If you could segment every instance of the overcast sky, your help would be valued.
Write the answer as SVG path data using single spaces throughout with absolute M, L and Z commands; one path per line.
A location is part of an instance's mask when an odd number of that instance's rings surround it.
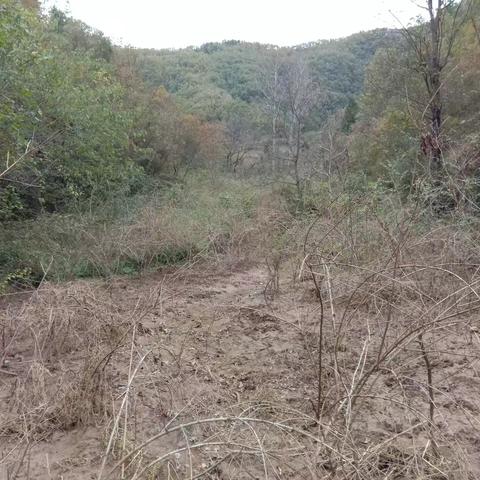
M 229 39 L 252 41 L 288 46 L 321 39 L 339 38 L 359 31 L 382 27 L 398 27 L 399 23 L 395 16 L 403 23 L 407 24 L 421 12 L 411 0 L 45 0 L 46 6 L 56 5 L 69 11 L 71 15 L 102 31 L 117 43 L 139 47 L 162 48 L 176 48 Z

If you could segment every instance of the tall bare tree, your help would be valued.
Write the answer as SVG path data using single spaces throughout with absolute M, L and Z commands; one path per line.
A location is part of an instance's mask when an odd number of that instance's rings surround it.
M 429 124 L 427 131 L 422 136 L 422 150 L 429 160 L 431 174 L 437 177 L 443 166 L 442 154 L 444 145 L 443 132 L 444 120 L 443 83 L 445 79 L 444 72 L 451 58 L 452 49 L 460 29 L 468 15 L 470 0 L 465 0 L 458 2 L 454 0 L 423 0 L 424 4 L 416 4 L 427 12 L 427 21 L 414 28 L 404 28 L 404 35 L 414 50 L 416 57 L 416 68 L 422 75 L 428 96 L 428 102 L 425 109 L 425 114 L 428 114 Z
M 331 178 L 334 172 L 341 178 L 348 161 L 348 149 L 346 135 L 342 129 L 342 125 L 344 121 L 344 111 L 339 111 L 329 117 L 321 129 L 316 135 L 315 140 L 312 146 L 312 151 L 314 159 L 312 173 L 322 178 Z
M 317 85 L 312 80 L 307 62 L 302 56 L 297 54 L 286 61 L 282 66 L 280 78 L 280 107 L 282 111 L 284 122 L 284 134 L 286 143 L 289 153 L 290 160 L 293 165 L 295 184 L 299 201 L 303 204 L 303 190 L 304 182 L 300 168 L 300 163 L 302 151 L 305 147 L 305 140 L 304 136 L 306 124 L 311 117 L 314 108 L 320 99 L 320 91 Z
M 275 47 L 266 52 L 266 56 L 263 63 L 263 67 L 260 73 L 259 81 L 260 85 L 260 90 L 263 96 L 263 106 L 270 118 L 271 122 L 271 137 L 270 156 L 272 173 L 276 173 L 278 169 L 278 151 L 277 147 L 278 127 L 278 122 L 280 111 L 280 69 L 283 62 L 283 52 L 279 49 Z

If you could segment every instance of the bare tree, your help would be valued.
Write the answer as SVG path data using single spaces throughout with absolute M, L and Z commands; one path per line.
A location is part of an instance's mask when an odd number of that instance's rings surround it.
M 312 149 L 313 150 L 315 174 L 323 178 L 330 178 L 334 172 L 341 177 L 342 171 L 345 167 L 348 160 L 348 149 L 346 140 L 346 136 L 342 131 L 342 124 L 344 115 L 344 111 L 340 111 L 329 117 L 325 124 L 316 136 Z
M 443 166 L 442 155 L 444 142 L 443 138 L 444 106 L 442 93 L 444 78 L 444 71 L 450 61 L 453 47 L 459 31 L 468 16 L 470 0 L 457 2 L 456 0 L 424 0 L 425 4 L 418 6 L 427 12 L 428 20 L 415 28 L 403 28 L 404 35 L 415 52 L 416 58 L 416 68 L 422 75 L 428 96 L 428 103 L 424 112 L 429 114 L 429 123 L 428 132 L 422 135 L 422 151 L 429 159 L 431 173 L 437 177 Z
M 255 129 L 244 117 L 238 116 L 234 116 L 226 121 L 224 132 L 225 136 L 225 143 L 227 167 L 231 169 L 236 174 L 238 167 L 242 164 L 249 152 L 253 150 L 256 146 Z
M 300 163 L 302 152 L 306 146 L 305 137 L 305 130 L 306 124 L 310 119 L 314 108 L 320 98 L 320 91 L 317 85 L 312 80 L 307 62 L 300 55 L 296 55 L 285 62 L 282 69 L 280 79 L 280 105 L 284 121 L 284 135 L 289 154 L 289 159 L 293 165 L 295 184 L 299 202 L 303 204 L 303 190 L 304 182 L 300 168 Z
M 270 154 L 272 173 L 276 173 L 278 169 L 278 151 L 277 147 L 278 127 L 278 122 L 280 111 L 280 69 L 283 62 L 282 59 L 283 53 L 279 48 L 274 48 L 266 51 L 266 55 L 259 78 L 259 85 L 263 98 L 263 106 L 267 114 L 271 120 L 271 149 Z

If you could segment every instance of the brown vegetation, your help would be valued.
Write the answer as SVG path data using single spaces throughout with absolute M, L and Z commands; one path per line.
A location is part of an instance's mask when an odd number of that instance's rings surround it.
M 216 264 L 203 260 L 198 264 L 147 275 L 134 280 L 78 281 L 60 287 L 46 282 L 35 293 L 3 298 L 0 432 L 2 440 L 0 465 L 6 478 L 146 478 L 333 478 L 466 479 L 478 476 L 478 387 L 479 333 L 478 250 L 475 229 L 461 229 L 452 223 L 423 229 L 418 208 L 384 210 L 363 198 L 349 203 L 337 199 L 309 223 L 292 219 L 273 199 L 263 198 L 246 245 L 227 248 Z M 262 267 L 262 257 L 268 259 L 269 270 Z

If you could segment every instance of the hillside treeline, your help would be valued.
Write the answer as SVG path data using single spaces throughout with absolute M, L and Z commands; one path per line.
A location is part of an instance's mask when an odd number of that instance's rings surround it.
M 379 47 L 393 44 L 398 32 L 379 31 L 356 35 L 345 40 L 313 43 L 289 49 L 232 41 L 176 51 L 158 51 L 116 47 L 100 32 L 56 9 L 42 14 L 36 1 L 2 0 L 0 22 L 0 71 L 2 91 L 0 125 L 0 155 L 3 165 L 0 183 L 0 219 L 4 221 L 35 217 L 40 213 L 62 211 L 83 202 L 102 201 L 106 195 L 136 193 L 145 183 L 145 178 L 160 174 L 177 175 L 182 171 L 211 163 L 221 168 L 236 169 L 249 152 L 259 152 L 259 169 L 270 169 L 272 154 L 279 156 L 279 152 L 268 151 L 271 141 L 272 107 L 278 126 L 273 134 L 281 144 L 285 129 L 280 129 L 281 99 L 276 97 L 270 105 L 268 89 L 273 67 L 280 88 L 282 67 L 285 72 L 295 58 L 306 59 L 313 84 L 322 86 L 322 101 L 316 101 L 305 129 L 314 132 L 327 122 L 331 115 L 352 104 L 362 91 L 364 70 Z
M 149 180 L 161 176 L 178 177 L 191 169 L 208 167 L 239 173 L 282 178 L 302 208 L 312 182 L 335 179 L 352 188 L 367 188 L 374 185 L 408 194 L 419 192 L 438 209 L 475 208 L 478 193 L 479 106 L 480 1 L 442 2 L 430 11 L 431 20 L 421 20 L 414 26 L 360 33 L 341 40 L 315 42 L 290 48 L 231 41 L 177 50 L 147 50 L 114 46 L 106 36 L 55 8 L 46 14 L 34 1 L 1 0 L 0 5 L 0 159 L 0 221 L 12 221 L 33 218 L 43 213 L 60 212 L 85 203 L 90 207 L 113 195 L 131 195 L 143 189 Z
M 34 217 L 43 212 L 58 212 L 87 200 L 100 201 L 113 193 L 130 194 L 140 190 L 147 175 L 163 170 L 175 171 L 180 163 L 188 161 L 193 164 L 214 157 L 216 127 L 183 110 L 164 88 L 148 88 L 137 73 L 132 52 L 115 48 L 103 34 L 55 9 L 43 16 L 36 8 L 26 8 L 14 0 L 1 0 L 0 5 L 0 155 L 2 162 L 0 177 L 0 221 Z

